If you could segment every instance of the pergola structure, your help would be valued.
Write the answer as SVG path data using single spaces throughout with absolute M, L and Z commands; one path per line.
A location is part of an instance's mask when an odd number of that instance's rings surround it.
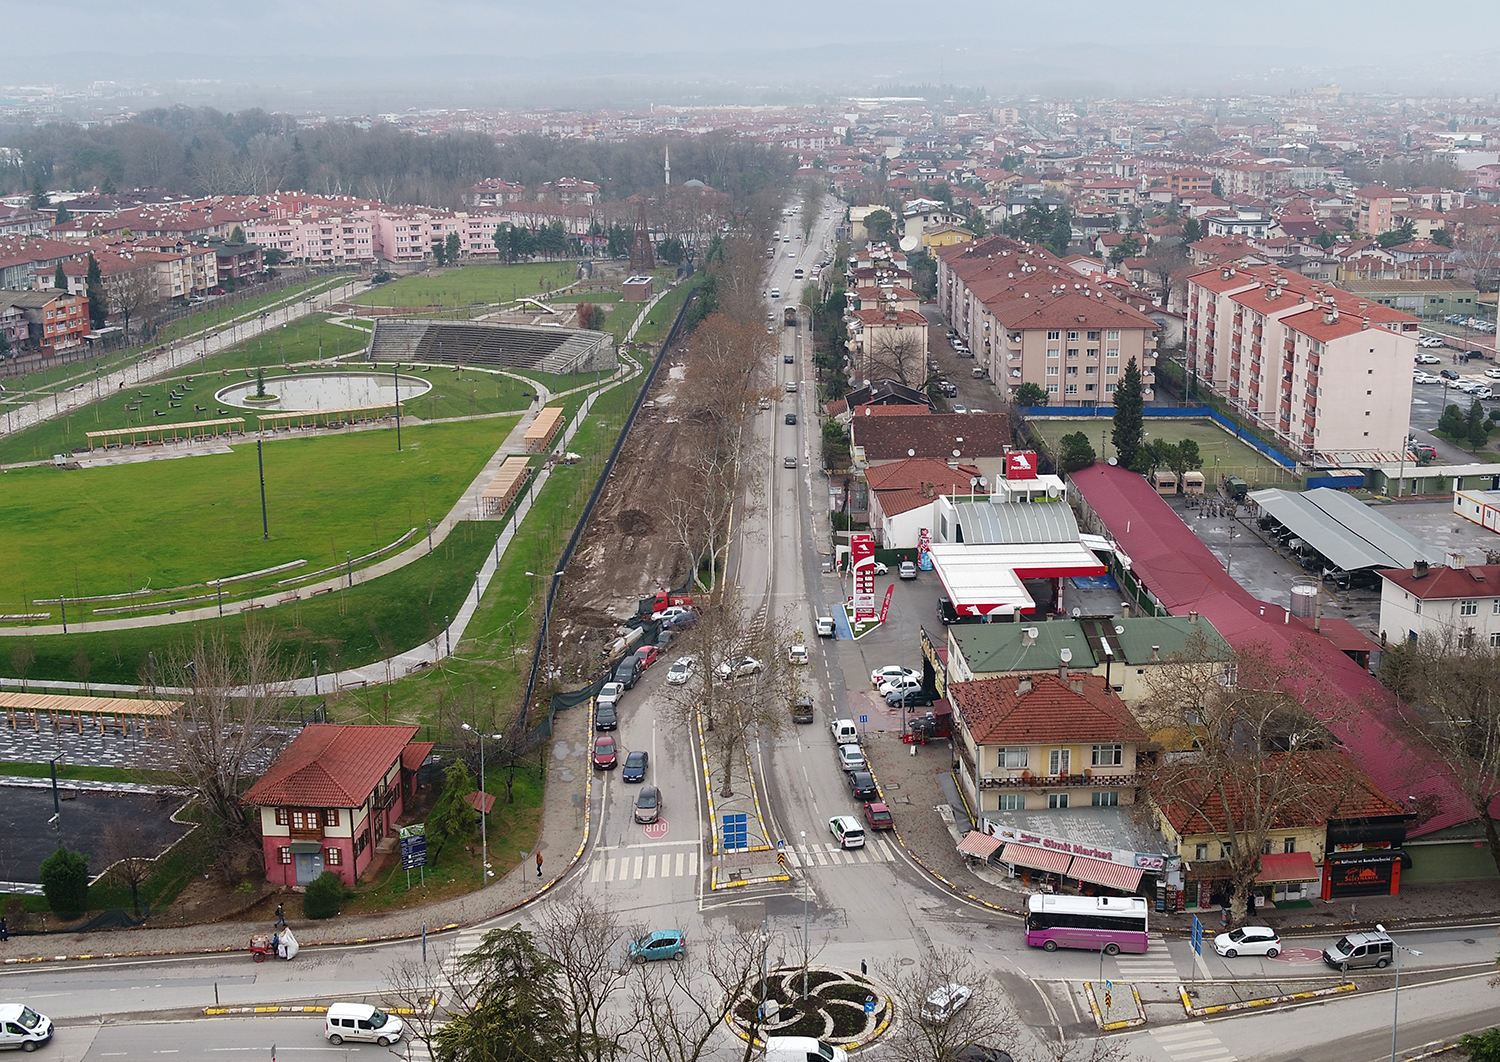
M 302 429 L 383 419 L 395 415 L 396 404 L 392 402 L 378 405 L 314 410 L 275 412 L 258 414 L 259 430 L 264 431 Z
M 244 417 L 236 417 L 167 424 L 141 425 L 86 433 L 90 450 L 94 450 L 96 441 L 106 449 L 112 447 L 122 447 L 128 445 L 161 445 L 168 441 L 169 433 L 173 442 L 186 438 L 190 441 L 195 438 L 219 437 L 221 433 L 228 435 L 245 434 Z
M 481 518 L 503 514 L 524 486 L 530 467 L 529 458 L 516 455 L 507 457 L 489 484 L 480 492 Z
M 169 729 L 184 705 L 176 701 L 25 693 L 0 691 L 0 711 L 4 712 L 7 724 L 14 730 L 28 724 L 37 731 L 45 717 L 56 731 L 67 725 L 82 734 L 85 720 L 102 734 L 106 727 L 117 727 L 126 734 L 132 725 L 140 726 L 144 735 L 150 736 L 153 722 L 159 732 Z

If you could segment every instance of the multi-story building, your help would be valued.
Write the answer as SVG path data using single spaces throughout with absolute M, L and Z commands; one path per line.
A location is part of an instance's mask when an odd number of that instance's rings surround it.
M 1397 227 L 1396 215 L 1406 212 L 1410 207 L 1410 200 L 1406 194 L 1377 186 L 1369 186 L 1354 192 L 1356 231 L 1366 236 L 1373 237 Z
M 289 258 L 302 263 L 331 265 L 374 262 L 374 234 L 380 210 L 371 208 L 339 212 L 316 211 L 302 215 L 248 221 L 244 227 L 246 239 L 266 249 L 278 249 Z
M 1226 268 L 1198 273 L 1188 279 L 1187 368 L 1198 383 L 1224 395 L 1237 410 L 1257 421 L 1297 453 L 1311 460 L 1334 460 L 1336 455 L 1401 452 L 1407 438 L 1418 321 L 1407 314 L 1276 267 Z
M 24 348 L 39 351 L 45 358 L 79 346 L 91 333 L 87 299 L 53 290 L 7 292 L 0 296 L 0 319 L 10 318 L 9 330 L 15 331 L 14 310 L 20 310 L 28 325 Z
M 1447 566 L 1383 570 L 1380 619 L 1382 642 L 1445 640 L 1456 650 L 1479 647 L 1500 648 L 1500 565 L 1465 565 L 1461 555 L 1451 555 Z

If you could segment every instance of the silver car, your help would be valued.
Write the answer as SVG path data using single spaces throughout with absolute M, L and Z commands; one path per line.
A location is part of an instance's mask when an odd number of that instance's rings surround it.
M 838 752 L 839 759 L 842 769 L 847 772 L 864 769 L 866 765 L 865 757 L 859 745 L 853 744 L 840 745 Z

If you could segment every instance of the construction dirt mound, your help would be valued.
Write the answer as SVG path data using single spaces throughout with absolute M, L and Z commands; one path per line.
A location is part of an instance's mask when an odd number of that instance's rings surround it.
M 655 530 L 655 521 L 651 514 L 641 509 L 627 509 L 618 513 L 615 518 L 616 530 L 621 534 L 634 537 L 649 535 Z

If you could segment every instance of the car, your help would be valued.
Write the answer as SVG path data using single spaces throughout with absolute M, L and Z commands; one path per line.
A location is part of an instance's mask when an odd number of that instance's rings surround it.
M 1423 385 L 1435 384 L 1439 382 L 1439 377 L 1419 370 L 1414 372 L 1413 383 Z
M 814 720 L 814 703 L 813 698 L 805 694 L 800 694 L 792 700 L 790 711 L 794 723 L 801 724 L 811 724 Z
M 53 1023 L 46 1017 L 22 1004 L 9 1003 L 0 1005 L 0 1047 L 18 1048 L 29 1053 L 47 1043 L 53 1035 Z
M 612 703 L 604 705 L 596 705 L 594 717 L 594 724 L 597 731 L 611 731 L 616 729 L 618 724 L 618 718 L 616 709 Z
M 690 613 L 691 609 L 682 605 L 672 605 L 664 609 L 652 613 L 652 620 L 660 622 L 674 619 L 679 616 Z
M 846 772 L 861 769 L 866 766 L 866 761 L 861 747 L 856 744 L 843 744 L 838 747 L 838 756 L 841 767 Z
M 1491 379 L 1500 379 L 1500 367 L 1492 367 L 1484 369 L 1483 373 L 1484 377 Z
M 915 563 L 909 560 L 905 560 L 900 563 L 899 572 L 899 578 L 904 580 L 917 578 L 917 568 Z
M 795 364 L 795 358 L 792 353 L 785 353 L 783 356 L 783 364 Z
M 966 985 L 955 983 L 949 983 L 932 990 L 922 1004 L 920 1013 L 923 1020 L 936 1024 L 946 1023 L 972 999 L 972 989 Z
M 911 690 L 919 690 L 922 686 L 921 677 L 900 676 L 882 683 L 876 688 L 882 698 L 889 698 L 892 693 L 904 693 Z
M 792 238 L 790 234 L 783 237 L 783 243 L 788 243 L 792 242 Z
M 848 779 L 852 794 L 857 799 L 861 801 L 872 801 L 878 799 L 879 792 L 872 773 L 864 769 L 848 771 Z
M 666 620 L 662 621 L 662 627 L 666 630 L 674 631 L 692 627 L 698 622 L 697 614 L 691 611 L 686 611 Z
M 691 677 L 695 660 L 689 656 L 683 656 L 674 661 L 668 670 L 666 680 L 668 684 L 677 685 L 685 685 Z
M 208 294 L 215 296 L 221 296 L 225 294 L 225 289 L 221 287 L 216 287 L 209 289 Z
M 372 1042 L 386 1048 L 402 1039 L 405 1029 L 401 1019 L 368 1004 L 352 1002 L 332 1003 L 325 1012 L 325 1036 L 330 1043 L 336 1046 L 343 1044 L 346 1040 Z
M 797 414 L 794 412 L 787 412 L 784 417 L 784 423 L 787 425 L 797 425 Z
M 873 564 L 873 570 L 875 575 L 882 576 L 889 574 L 889 569 L 887 565 L 876 560 Z
M 790 455 L 788 455 L 783 458 L 783 467 L 786 468 L 793 469 L 797 467 L 797 457 Z
M 605 770 L 616 767 L 616 748 L 614 738 L 608 735 L 602 735 L 595 740 L 592 758 L 593 765 L 596 769 Z
M 893 818 L 888 805 L 880 801 L 874 801 L 863 804 L 863 814 L 866 822 L 871 830 L 882 830 L 893 829 Z
M 663 653 L 670 643 L 674 633 L 673 628 L 669 627 L 663 627 L 658 634 L 654 644 L 659 653 Z
M 1275 930 L 1264 926 L 1243 926 L 1229 932 L 1218 934 L 1214 939 L 1214 950 L 1221 956 L 1232 958 L 1241 955 L 1261 955 L 1274 958 L 1281 953 L 1281 941 Z
M 975 408 L 971 407 L 967 411 L 969 415 L 984 415 L 987 411 L 981 408 Z
M 641 824 L 647 824 L 656 822 L 661 811 L 662 801 L 660 789 L 653 785 L 644 785 L 636 795 L 633 814 L 634 821 Z
M 871 676 L 871 686 L 877 688 L 882 684 L 894 678 L 901 677 L 907 677 L 920 680 L 920 672 L 912 669 L 894 665 L 889 665 L 872 671 Z
M 651 665 L 655 663 L 659 656 L 659 652 L 654 645 L 649 645 L 637 649 L 633 655 L 641 664 L 642 671 L 648 669 Z
M 596 706 L 608 706 L 612 708 L 616 707 L 625 690 L 623 684 L 616 682 L 605 682 L 596 696 Z
M 747 656 L 730 661 L 726 660 L 717 667 L 715 672 L 718 677 L 725 680 L 735 677 L 758 674 L 762 669 L 762 663 L 755 658 Z
M 887 704 L 892 707 L 930 707 L 934 702 L 934 698 L 921 687 L 890 692 L 885 699 Z
M 965 405 L 958 403 L 954 403 L 951 408 L 954 413 L 958 414 L 967 413 L 967 408 Z
M 685 937 L 683 931 L 677 929 L 653 931 L 631 942 L 628 949 L 629 958 L 639 964 L 651 961 L 657 961 L 670 959 L 680 961 L 685 957 Z
M 1419 346 L 1426 348 L 1439 348 L 1443 346 L 1445 342 L 1443 338 L 1435 336 L 1423 336 L 1419 341 Z
M 627 690 L 632 689 L 641 676 L 642 670 L 640 663 L 635 657 L 631 656 L 624 659 L 616 667 L 612 679 Z
M 1453 381 L 1461 380 L 1459 374 L 1455 371 L 1451 369 L 1443 369 L 1438 374 L 1441 378 Z
M 1454 385 L 1455 389 L 1463 393 L 1472 395 L 1479 389 L 1480 385 L 1472 381 L 1463 380 Z
M 758 407 L 761 410 L 767 410 L 771 408 L 771 399 L 763 397 L 759 400 Z
M 1013 1062 L 1012 1056 L 1007 1052 L 1000 1049 L 978 1044 L 966 1044 L 952 1055 L 953 1062 Z
M 797 643 L 790 646 L 788 652 L 788 658 L 790 663 L 797 664 L 807 664 L 811 661 L 807 645 L 802 643 Z
M 857 819 L 847 815 L 841 815 L 830 818 L 829 823 L 830 832 L 836 840 L 840 848 L 845 849 L 863 848 L 865 841 L 864 832 Z
M 769 294 L 771 299 L 779 299 L 781 295 L 779 288 L 771 288 Z
M 621 776 L 623 782 L 643 782 L 645 774 L 649 764 L 649 754 L 641 750 L 635 750 L 627 754 Z
M 786 257 L 791 258 L 796 258 L 796 252 L 793 248 L 786 251 Z
M 794 394 L 798 392 L 798 385 L 796 381 L 788 381 L 785 386 L 785 392 L 788 394 Z

